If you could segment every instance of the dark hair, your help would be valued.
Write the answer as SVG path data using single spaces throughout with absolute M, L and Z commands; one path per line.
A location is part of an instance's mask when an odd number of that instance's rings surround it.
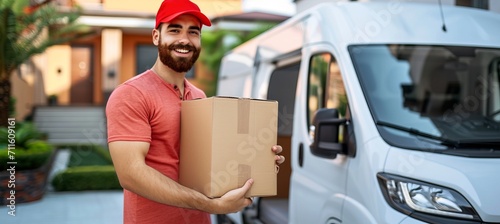
M 161 28 L 164 23 L 161 23 L 158 25 L 159 26 L 155 28 L 161 33 Z

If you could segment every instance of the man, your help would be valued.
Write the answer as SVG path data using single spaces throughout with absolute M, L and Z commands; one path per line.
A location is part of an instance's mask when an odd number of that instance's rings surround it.
M 111 95 L 106 108 L 109 148 L 117 174 L 124 191 L 124 223 L 138 223 L 142 224 L 163 223 L 210 223 L 209 213 L 218 214 L 237 212 L 249 205 L 252 201 L 244 196 L 253 184 L 253 180 L 248 180 L 242 187 L 228 192 L 220 198 L 210 199 L 202 194 L 177 183 L 178 177 L 180 141 L 180 106 L 182 100 L 206 97 L 204 93 L 185 79 L 185 74 L 193 65 L 200 53 L 200 35 L 202 25 L 210 26 L 211 22 L 199 9 L 197 5 L 187 0 L 166 0 L 161 4 L 156 17 L 156 25 L 152 32 L 153 43 L 158 46 L 158 58 L 152 68 L 120 85 Z M 276 155 L 276 164 L 284 162 L 284 156 Z M 283 150 L 280 146 L 275 146 L 271 149 L 278 154 Z

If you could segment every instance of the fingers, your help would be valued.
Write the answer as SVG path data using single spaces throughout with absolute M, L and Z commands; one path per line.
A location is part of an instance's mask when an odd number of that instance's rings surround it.
M 285 157 L 280 155 L 276 155 L 275 158 L 277 166 L 278 165 L 282 164 L 285 160 Z M 277 154 L 281 153 L 283 149 L 282 148 L 280 145 L 276 145 L 272 147 L 272 151 L 276 154 Z
M 272 147 L 272 151 L 276 154 L 277 154 L 281 153 L 283 149 L 282 148 L 280 145 L 276 145 Z
M 280 165 L 281 164 L 285 161 L 285 157 L 281 155 L 275 155 L 276 164 Z
M 253 204 L 254 200 L 254 197 L 250 197 L 248 198 L 247 199 L 251 202 L 246 206 Z
M 252 204 L 253 202 L 253 198 L 251 197 L 247 198 L 245 198 L 245 207 L 246 207 Z

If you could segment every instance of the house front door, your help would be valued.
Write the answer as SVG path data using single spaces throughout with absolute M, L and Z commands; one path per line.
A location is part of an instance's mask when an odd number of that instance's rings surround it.
M 92 75 L 93 67 L 92 61 L 93 47 L 90 45 L 73 45 L 71 52 L 71 80 L 70 103 L 72 105 L 88 105 L 93 103 L 93 73 Z

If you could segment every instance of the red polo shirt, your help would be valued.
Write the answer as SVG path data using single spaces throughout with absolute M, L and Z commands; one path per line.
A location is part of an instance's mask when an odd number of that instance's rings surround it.
M 127 81 L 115 89 L 108 100 L 106 110 L 108 133 L 108 142 L 119 141 L 140 141 L 150 143 L 150 148 L 145 159 L 146 164 L 152 167 L 173 180 L 178 182 L 178 177 L 180 142 L 180 119 L 181 99 L 179 90 L 173 85 L 166 82 L 152 71 L 149 70 Z M 167 223 L 210 223 L 209 214 L 201 211 L 175 207 L 155 202 L 124 189 L 124 223 L 138 223 L 142 224 Z M 184 100 L 207 97 L 202 91 L 185 80 Z

